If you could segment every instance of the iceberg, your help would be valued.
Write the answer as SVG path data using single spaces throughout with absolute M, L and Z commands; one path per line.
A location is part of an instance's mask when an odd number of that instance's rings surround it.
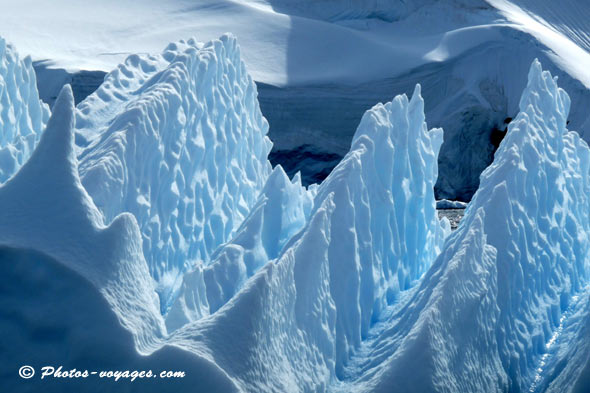
M 512 123 L 496 154 L 493 164 L 482 174 L 480 187 L 470 204 L 458 230 L 453 234 L 411 298 L 393 314 L 387 325 L 371 343 L 365 355 L 367 359 L 357 371 L 359 391 L 414 391 L 445 392 L 538 391 L 561 377 L 560 391 L 575 387 L 588 358 L 573 349 L 584 343 L 586 329 L 580 326 L 588 320 L 582 313 L 577 324 L 569 318 L 571 308 L 582 309 L 588 297 L 590 222 L 590 148 L 576 133 L 567 131 L 566 125 L 570 104 L 569 96 L 557 86 L 556 80 L 535 61 L 530 70 L 527 86 L 520 101 L 521 112 Z M 569 382 L 559 375 L 563 366 L 549 357 L 560 344 L 556 358 L 574 359 L 566 369 Z M 558 340 L 564 326 L 572 325 L 574 341 Z
M 222 245 L 213 253 L 209 264 L 197 266 L 183 275 L 183 283 L 166 317 L 166 323 L 170 332 L 189 322 L 197 320 L 216 311 L 235 295 L 245 282 L 270 261 L 276 259 L 287 244 L 307 223 L 312 209 L 316 187 L 305 188 L 301 184 L 301 177 L 297 175 L 290 181 L 281 166 L 277 166 L 270 175 L 255 205 L 230 242 Z
M 56 100 L 51 116 L 36 148 L 29 159 L 15 175 L 0 187 L 0 200 L 3 210 L 0 220 L 0 250 L 3 317 L 0 321 L 3 336 L 0 354 L 1 363 L 18 365 L 2 372 L 2 386 L 11 391 L 33 391 L 62 392 L 66 390 L 93 391 L 98 382 L 85 379 L 37 378 L 27 381 L 18 377 L 17 368 L 23 365 L 31 365 L 40 373 L 41 368 L 50 364 L 69 369 L 101 370 L 106 367 L 121 370 L 185 370 L 186 377 L 173 382 L 165 380 L 107 381 L 113 390 L 137 389 L 148 392 L 160 392 L 171 387 L 185 391 L 197 385 L 206 391 L 217 390 L 230 392 L 238 390 L 219 367 L 198 352 L 191 353 L 166 343 L 166 328 L 160 312 L 155 287 L 142 252 L 141 235 L 136 219 L 129 213 L 121 213 L 106 227 L 102 221 L 103 217 L 82 185 L 78 173 L 74 139 L 75 112 L 73 93 L 67 84 Z
M 327 391 L 335 380 L 344 377 L 345 364 L 370 335 L 371 327 L 383 317 L 387 308 L 420 279 L 442 247 L 449 230 L 448 221 L 440 222 L 436 215 L 433 187 L 437 176 L 437 156 L 442 140 L 442 129 L 428 130 L 424 119 L 423 100 L 418 85 L 411 100 L 400 95 L 390 103 L 377 105 L 366 113 L 358 129 L 350 152 L 317 191 L 310 216 L 304 228 L 289 240 L 278 257 L 265 265 L 225 304 L 209 317 L 191 321 L 173 332 L 170 339 L 185 347 L 196 346 L 195 340 L 207 343 L 217 363 L 246 391 Z M 240 362 L 235 361 L 235 353 L 239 354 Z
M 108 223 L 121 212 L 129 212 L 136 217 L 142 234 L 143 250 L 151 274 L 156 281 L 163 314 L 167 311 L 182 281 L 182 276 L 189 268 L 208 262 L 215 249 L 230 239 L 255 203 L 271 171 L 267 157 L 272 145 L 267 137 L 268 123 L 261 114 L 256 96 L 257 90 L 242 61 L 235 38 L 226 35 L 204 45 L 193 40 L 171 44 L 160 55 L 152 56 L 133 55 L 106 76 L 102 86 L 78 106 L 76 125 L 80 176 L 82 183 Z
M 29 55 L 21 60 L 15 49 L 0 36 L 0 184 L 6 182 L 26 161 L 32 153 L 49 118 L 49 107 L 40 101 L 36 85 L 36 78 Z
M 206 45 L 190 40 L 171 45 L 158 56 L 133 56 L 106 77 L 104 85 L 75 109 L 71 88 L 63 88 L 34 150 L 18 171 L 0 186 L 0 281 L 3 316 L 0 358 L 3 364 L 29 364 L 38 369 L 48 361 L 74 367 L 185 371 L 186 379 L 130 382 L 31 380 L 26 389 L 54 392 L 100 388 L 110 390 L 260 392 L 458 392 L 587 392 L 590 378 L 590 147 L 574 132 L 567 131 L 570 98 L 537 60 L 531 66 L 519 113 L 511 123 L 458 229 L 451 234 L 448 220 L 437 217 L 434 188 L 438 175 L 437 159 L 443 140 L 442 128 L 427 129 L 420 84 L 410 99 L 403 94 L 364 113 L 348 153 L 322 184 L 303 188 L 300 175 L 290 179 L 279 165 L 272 170 L 267 158 L 271 143 L 266 136 L 268 126 L 258 109 L 255 86 L 244 68 L 234 37 L 225 36 Z M 3 370 L 3 386 L 17 392 L 27 382 Z

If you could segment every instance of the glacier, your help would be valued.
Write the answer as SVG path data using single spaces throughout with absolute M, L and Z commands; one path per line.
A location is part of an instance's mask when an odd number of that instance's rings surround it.
M 40 101 L 36 83 L 36 76 L 32 66 L 32 62 L 29 56 L 21 59 L 13 46 L 0 37 L 0 152 L 0 184 L 6 182 L 26 161 L 32 153 L 49 118 L 49 107 Z
M 281 167 L 270 168 L 268 128 L 257 103 L 256 88 L 248 74 L 234 36 L 226 35 L 205 45 L 192 40 L 171 44 L 159 55 L 133 55 L 106 77 L 102 87 L 75 108 L 71 87 L 63 87 L 29 160 L 0 187 L 1 330 L 0 361 L 9 365 L 61 363 L 66 367 L 185 370 L 186 378 L 174 381 L 99 381 L 19 379 L 15 370 L 2 371 L 3 384 L 11 391 L 150 391 L 291 392 L 457 392 L 584 392 L 589 389 L 590 253 L 590 149 L 577 133 L 567 129 L 571 99 L 537 60 L 532 64 L 517 114 L 486 171 L 458 229 L 451 234 L 449 221 L 437 218 L 435 192 L 443 130 L 427 126 L 421 87 L 365 112 L 347 154 L 322 184 L 304 188 L 299 174 L 290 179 Z

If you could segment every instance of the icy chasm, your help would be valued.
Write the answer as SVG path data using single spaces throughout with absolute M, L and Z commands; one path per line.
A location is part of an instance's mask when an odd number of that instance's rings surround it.
M 36 85 L 36 78 L 30 57 L 21 60 L 13 47 L 0 37 L 0 184 L 4 183 L 9 178 L 18 170 L 29 157 L 37 144 L 49 117 L 49 108 L 40 101 Z
M 267 157 L 272 145 L 267 137 L 268 124 L 259 110 L 256 87 L 245 68 L 235 38 L 228 35 L 203 45 L 191 40 L 170 45 L 158 56 L 133 55 L 106 76 L 102 86 L 78 106 L 77 125 L 81 181 L 108 222 L 121 212 L 130 212 L 136 217 L 142 234 L 144 255 L 152 275 L 157 282 L 163 313 L 167 310 L 181 282 L 183 273 L 190 267 L 208 262 L 213 251 L 232 236 L 255 202 L 271 171 Z

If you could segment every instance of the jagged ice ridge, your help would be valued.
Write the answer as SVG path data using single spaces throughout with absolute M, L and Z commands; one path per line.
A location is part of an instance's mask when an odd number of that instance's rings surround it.
M 566 124 L 571 100 L 537 61 L 532 65 L 518 114 L 488 169 L 459 229 L 451 235 L 448 221 L 437 218 L 433 188 L 437 178 L 437 156 L 444 136 L 441 129 L 428 130 L 419 85 L 410 99 L 401 95 L 364 113 L 349 153 L 321 185 L 305 189 L 298 176 L 290 181 L 280 166 L 271 171 L 268 156 L 267 124 L 259 112 L 255 87 L 242 64 L 234 37 L 225 36 L 204 46 L 193 41 L 171 45 L 159 56 L 132 56 L 105 79 L 105 84 L 75 110 L 71 88 L 63 88 L 36 149 L 18 172 L 0 187 L 0 259 L 8 260 L 6 274 L 1 275 L 10 313 L 0 321 L 3 331 L 19 331 L 0 354 L 23 361 L 22 347 L 39 348 L 44 356 L 99 365 L 116 349 L 123 368 L 178 364 L 190 375 L 177 386 L 179 390 L 398 392 L 585 391 L 590 377 L 588 288 L 590 260 L 590 148 Z M 38 335 L 35 324 L 21 328 L 38 311 L 35 307 L 15 307 L 18 298 L 43 303 L 9 281 L 40 282 L 44 299 L 59 318 L 45 317 L 47 330 L 67 328 L 67 335 Z M 79 291 L 82 302 L 67 294 L 72 310 L 59 309 L 60 297 L 69 287 Z M 145 383 L 141 391 L 161 391 L 163 384 Z M 71 342 L 99 344 L 62 351 Z M 64 385 L 44 384 L 46 391 L 63 391 Z M 20 100 L 23 106 L 38 106 L 38 100 Z M 6 377 L 9 388 L 21 383 Z M 23 265 L 36 273 L 27 278 Z M 10 260 L 20 263 L 11 270 Z

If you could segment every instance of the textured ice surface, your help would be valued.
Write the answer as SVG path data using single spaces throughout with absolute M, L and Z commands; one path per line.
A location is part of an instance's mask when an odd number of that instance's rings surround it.
M 442 129 L 428 130 L 424 119 L 424 104 L 418 84 L 410 101 L 403 95 L 384 105 L 380 103 L 365 113 L 353 140 L 350 152 L 318 189 L 314 205 L 319 206 L 330 196 L 335 206 L 330 218 L 331 229 L 328 249 L 332 298 L 338 311 L 336 325 L 336 368 L 339 373 L 346 359 L 367 335 L 371 323 L 377 320 L 385 307 L 396 301 L 400 291 L 410 289 L 429 266 L 439 252 L 449 227 L 447 220 L 442 227 L 436 213 L 433 187 L 437 177 L 437 156 L 443 140 Z
M 532 65 L 519 112 L 486 172 L 458 230 L 451 235 L 448 222 L 437 217 L 433 188 L 437 177 L 437 156 L 444 136 L 441 129 L 428 130 L 419 85 L 410 100 L 404 95 L 366 111 L 354 137 L 350 152 L 320 186 L 305 190 L 298 176 L 291 181 L 280 167 L 270 170 L 265 122 L 257 110 L 255 90 L 239 59 L 234 38 L 227 37 L 203 46 L 190 42 L 170 46 L 161 56 L 133 56 L 109 76 L 104 86 L 74 111 L 72 90 L 63 88 L 35 151 L 17 173 L 0 187 L 0 261 L 19 265 L 0 274 L 7 315 L 0 323 L 15 338 L 2 343 L 1 357 L 23 360 L 22 347 L 48 358 L 94 365 L 122 361 L 129 367 L 160 369 L 178 366 L 194 379 L 181 381 L 177 390 L 218 391 L 458 392 L 552 391 L 586 392 L 590 376 L 589 343 L 590 149 L 578 135 L 566 129 L 571 100 L 537 61 Z M 154 248 L 186 257 L 162 266 L 154 262 Z M 164 321 L 155 287 L 165 297 L 178 286 Z M 142 385 L 141 391 L 163 391 L 158 383 Z M 63 385 L 44 385 L 46 391 L 63 391 Z M 92 344 L 63 351 L 71 342 Z M 72 318 L 59 304 L 72 305 Z M 17 381 L 7 378 L 9 387 L 18 387 Z M 188 258 L 194 246 L 199 257 Z M 43 314 L 43 327 L 34 319 Z
M 77 124 L 81 178 L 83 184 L 109 223 L 120 212 L 130 212 L 136 217 L 142 234 L 144 254 L 152 275 L 157 282 L 163 311 L 168 307 L 171 292 L 180 286 L 182 275 L 188 267 L 208 261 L 212 252 L 220 245 L 229 240 L 254 204 L 271 170 L 267 157 L 272 145 L 266 136 L 268 124 L 259 110 L 256 88 L 241 59 L 239 49 L 233 36 L 224 36 L 203 46 L 192 40 L 169 45 L 162 54 L 155 56 L 131 56 L 107 76 L 103 85 L 78 106 Z
M 389 324 L 374 339 L 366 352 L 366 361 L 357 362 L 358 387 L 363 391 L 437 391 L 444 392 L 467 391 L 527 391 L 537 379 L 535 387 L 552 380 L 561 372 L 558 367 L 547 373 L 537 373 L 549 360 L 543 357 L 551 346 L 567 316 L 568 307 L 583 291 L 588 280 L 590 225 L 589 182 L 590 149 L 575 132 L 568 132 L 566 125 L 570 104 L 569 98 L 547 71 L 543 72 L 539 62 L 534 62 L 530 70 L 528 84 L 520 101 L 521 112 L 511 124 L 492 164 L 482 175 L 480 188 L 471 202 L 459 229 L 448 240 L 442 252 L 412 297 L 392 317 Z M 579 355 L 568 375 L 578 378 L 587 359 Z M 575 378 L 560 386 L 563 392 L 574 387 Z M 571 349 L 578 345 L 575 341 L 564 344 Z
M 51 364 L 68 372 L 71 368 L 94 370 L 109 368 L 124 370 L 186 370 L 186 377 L 175 381 L 161 380 L 111 381 L 100 380 L 101 388 L 111 391 L 133 391 L 160 392 L 172 388 L 182 392 L 197 386 L 204 391 L 236 391 L 235 387 L 215 364 L 196 353 L 190 354 L 177 347 L 165 345 L 165 327 L 158 308 L 158 299 L 142 253 L 140 232 L 134 217 L 127 213 L 117 216 L 109 226 L 103 226 L 101 215 L 82 186 L 78 174 L 74 143 L 74 99 L 70 88 L 66 85 L 56 101 L 51 118 L 34 152 L 17 174 L 0 187 L 0 255 L 3 316 L 0 321 L 3 334 L 0 355 L 3 364 L 15 364 L 2 373 L 2 387 L 10 391 L 96 391 L 96 381 L 89 379 L 39 379 L 40 368 Z M 33 365 L 38 374 L 25 385 L 16 371 L 23 364 Z
M 287 243 L 278 259 L 267 264 L 257 272 L 233 298 L 210 317 L 184 325 L 173 333 L 171 340 L 189 348 L 201 341 L 213 348 L 216 361 L 246 391 L 327 391 L 333 380 L 341 377 L 344 365 L 368 335 L 372 324 L 380 319 L 382 310 L 397 299 L 401 291 L 411 288 L 428 268 L 442 246 L 448 226 L 443 227 L 436 216 L 433 186 L 436 179 L 436 158 L 442 139 L 442 129 L 427 130 L 424 120 L 423 101 L 418 87 L 411 101 L 401 95 L 385 105 L 380 104 L 367 112 L 359 127 L 351 151 L 317 191 L 312 212 L 305 228 Z
M 0 246 L 35 250 L 57 260 L 89 281 L 104 295 L 121 322 L 135 337 L 137 348 L 142 353 L 147 351 L 165 335 L 165 327 L 158 310 L 158 300 L 141 251 L 141 239 L 135 218 L 127 213 L 119 215 L 107 227 L 103 223 L 101 215 L 82 186 L 78 174 L 74 140 L 74 103 L 71 89 L 66 85 L 55 102 L 52 115 L 36 149 L 22 168 L 0 188 L 0 203 L 3 213 L 0 217 Z
M 212 256 L 212 262 L 206 266 L 202 265 L 197 266 L 183 276 L 183 283 L 175 300 L 166 318 L 167 329 L 172 330 L 216 311 L 236 294 L 243 284 L 260 268 L 270 261 L 277 258 L 287 242 L 305 226 L 311 211 L 315 189 L 308 190 L 301 185 L 301 179 L 297 175 L 291 182 L 281 167 L 277 166 L 270 175 L 260 195 L 259 199 L 230 242 L 221 246 Z
M 0 184 L 4 182 L 18 170 L 28 158 L 38 142 L 49 116 L 49 108 L 40 101 L 36 85 L 36 78 L 30 58 L 20 59 L 15 49 L 0 37 Z
M 33 156 L 12 180 L 0 189 L 0 201 L 6 212 L 0 219 L 0 246 L 38 250 L 86 278 L 104 296 L 123 326 L 132 333 L 137 351 L 154 359 L 171 344 L 197 355 L 186 360 L 186 368 L 216 381 L 221 390 L 269 391 L 327 390 L 332 380 L 339 376 L 347 359 L 357 350 L 384 308 L 418 281 L 442 246 L 449 225 L 441 225 L 436 215 L 433 187 L 437 174 L 436 159 L 442 140 L 442 130 L 427 131 L 419 87 L 410 102 L 404 95 L 385 105 L 377 105 L 363 118 L 350 153 L 324 184 L 308 191 L 301 186 L 299 176 L 290 181 L 279 166 L 270 175 L 262 170 L 255 174 L 266 181 L 239 227 L 227 234 L 229 241 L 208 255 L 211 261 L 200 265 L 185 277 L 179 299 L 168 315 L 177 315 L 170 327 L 175 333 L 167 335 L 145 258 L 140 230 L 134 217 L 126 212 L 111 219 L 110 203 L 120 199 L 94 196 L 103 209 L 96 208 L 79 177 L 74 142 L 74 122 L 78 121 L 78 140 L 81 174 L 104 173 L 122 156 L 115 154 L 133 145 L 135 153 L 148 150 L 131 142 L 133 121 L 152 124 L 157 117 L 148 110 L 145 117 L 126 114 L 119 121 L 115 114 L 134 101 L 113 93 L 111 99 L 119 105 L 107 105 L 110 100 L 97 98 L 109 88 L 108 79 L 105 87 L 80 106 L 75 120 L 71 89 L 64 89 L 55 103 L 53 116 Z M 118 196 L 116 185 L 131 177 L 129 164 L 151 162 L 143 156 L 135 161 L 126 160 L 120 175 L 97 177 L 113 196 Z M 266 156 L 269 147 L 262 128 L 256 130 L 262 143 L 255 144 Z M 225 82 L 226 69 L 212 83 L 215 87 Z M 143 93 L 150 89 L 136 83 L 134 93 Z M 219 134 L 221 151 L 231 142 Z M 255 105 L 255 96 L 248 96 L 243 105 Z M 231 134 L 233 127 L 219 127 L 215 130 Z M 199 51 L 223 46 L 221 40 Z M 138 68 L 130 86 L 143 74 Z M 208 166 L 198 172 L 209 177 Z M 150 140 L 166 140 L 166 133 Z M 154 99 L 154 106 L 169 102 Z M 190 281 L 197 272 L 203 279 Z M 87 355 L 104 357 L 102 352 Z M 170 86 L 159 86 L 168 93 Z M 211 109 L 211 116 L 221 113 Z

